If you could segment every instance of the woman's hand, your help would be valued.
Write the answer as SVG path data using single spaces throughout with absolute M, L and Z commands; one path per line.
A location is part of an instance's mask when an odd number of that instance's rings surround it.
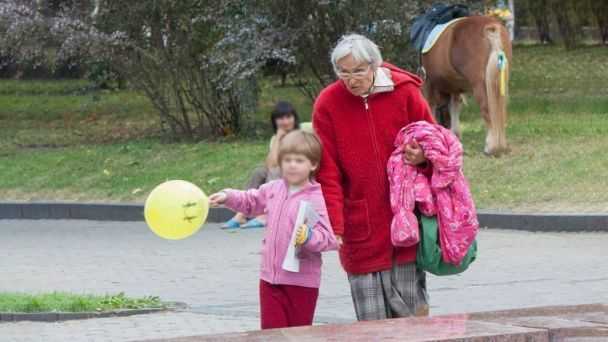
M 276 132 L 277 142 L 284 136 L 288 133 L 288 131 L 284 129 L 279 127 Z
M 415 166 L 426 162 L 426 157 L 424 156 L 424 152 L 415 139 L 410 144 L 406 144 L 404 148 L 404 152 L 403 153 L 405 161 L 410 164 Z
M 213 207 L 217 207 L 225 203 L 227 197 L 226 193 L 222 191 L 211 195 L 209 198 L 210 206 Z

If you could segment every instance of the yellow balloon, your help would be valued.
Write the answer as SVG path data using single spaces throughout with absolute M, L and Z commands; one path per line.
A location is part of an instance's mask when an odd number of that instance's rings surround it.
M 186 238 L 197 232 L 204 223 L 208 215 L 209 207 L 209 203 L 208 198 L 202 190 L 195 185 L 189 182 L 181 180 L 173 180 L 162 183 L 152 190 L 145 202 L 144 214 L 146 222 L 151 230 L 157 235 L 166 239 L 177 240 Z

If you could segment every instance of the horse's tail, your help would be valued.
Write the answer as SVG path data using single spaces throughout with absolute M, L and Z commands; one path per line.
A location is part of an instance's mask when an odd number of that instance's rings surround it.
M 493 154 L 506 151 L 507 147 L 506 136 L 507 114 L 508 87 L 510 64 L 504 51 L 502 37 L 506 32 L 503 26 L 497 23 L 492 23 L 485 27 L 485 35 L 489 42 L 491 47 L 486 69 L 485 77 L 490 125 L 489 132 L 486 143 L 486 153 Z

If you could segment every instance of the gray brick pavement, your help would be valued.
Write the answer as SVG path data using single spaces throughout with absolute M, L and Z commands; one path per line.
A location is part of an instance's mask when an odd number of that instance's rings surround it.
M 183 312 L 53 323 L 0 323 L 0 341 L 125 341 L 147 338 L 159 338 L 255 329 L 258 325 L 257 310 L 257 294 L 260 230 L 221 231 L 216 225 L 209 225 L 191 238 L 181 241 L 165 241 L 152 234 L 142 222 L 120 223 L 85 221 L 21 221 L 0 220 L 0 291 L 24 291 L 28 292 L 61 291 L 104 294 L 122 291 L 131 296 L 157 295 L 166 300 L 187 302 L 193 309 L 189 312 Z M 608 302 L 608 265 L 605 261 L 608 233 L 537 233 L 506 231 L 481 231 L 479 260 L 463 275 L 441 278 L 429 277 L 432 310 L 433 314 L 479 311 L 547 305 Z M 336 253 L 328 253 L 325 258 L 324 275 L 316 318 L 316 323 L 338 323 L 353 321 L 354 315 L 345 275 L 339 266 Z

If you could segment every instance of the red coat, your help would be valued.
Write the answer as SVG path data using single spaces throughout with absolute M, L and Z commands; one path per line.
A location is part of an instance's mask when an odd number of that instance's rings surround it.
M 352 95 L 340 79 L 327 87 L 319 95 L 314 105 L 313 126 L 323 145 L 323 154 L 317 179 L 322 187 L 329 215 L 335 234 L 343 237 L 344 244 L 340 250 L 340 259 L 345 271 L 351 274 L 367 273 L 390 269 L 394 258 L 398 264 L 415 261 L 417 246 L 393 248 L 390 235 L 390 227 L 393 215 L 391 210 L 389 184 L 386 166 L 394 147 L 393 143 L 399 131 L 412 122 L 423 120 L 434 123 L 429 107 L 420 90 L 422 81 L 414 75 L 389 64 L 382 65 L 390 69 L 394 91 L 371 94 L 366 101 L 362 97 Z

